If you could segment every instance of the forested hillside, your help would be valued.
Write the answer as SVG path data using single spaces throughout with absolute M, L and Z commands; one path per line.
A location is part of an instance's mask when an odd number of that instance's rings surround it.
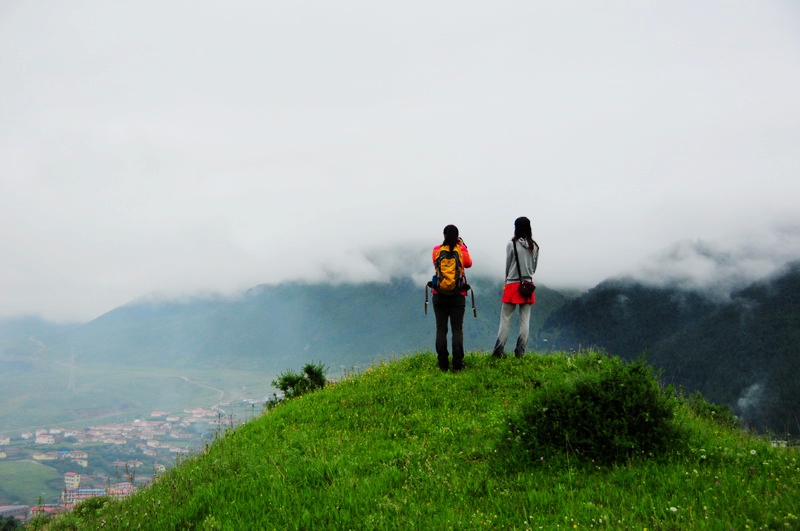
M 664 382 L 677 384 L 689 391 L 699 391 L 712 402 L 730 405 L 733 411 L 755 429 L 783 434 L 800 435 L 800 274 L 800 263 L 792 263 L 774 277 L 748 285 L 724 298 L 699 291 L 688 291 L 676 288 L 653 287 L 629 280 L 606 281 L 552 314 L 544 325 L 543 332 L 557 347 L 570 349 L 594 345 L 630 360 L 645 353 L 648 362 L 662 369 Z

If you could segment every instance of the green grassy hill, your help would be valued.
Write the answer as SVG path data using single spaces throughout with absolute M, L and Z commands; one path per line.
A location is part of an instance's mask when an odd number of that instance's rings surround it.
M 431 352 L 399 357 L 324 389 L 283 402 L 261 416 L 218 437 L 203 453 L 186 459 L 136 495 L 120 502 L 97 498 L 47 525 L 48 529 L 460 529 L 797 529 L 800 524 L 800 466 L 797 448 L 776 448 L 767 440 L 742 432 L 724 410 L 695 397 L 676 397 L 669 388 L 664 393 L 647 367 L 589 351 L 576 354 L 530 355 L 522 359 L 495 359 L 486 355 L 468 355 L 464 372 L 440 373 Z

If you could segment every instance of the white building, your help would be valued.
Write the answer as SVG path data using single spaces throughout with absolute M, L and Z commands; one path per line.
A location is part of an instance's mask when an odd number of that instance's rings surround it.
M 64 481 L 66 489 L 75 489 L 79 488 L 81 475 L 74 472 L 67 472 L 64 477 Z

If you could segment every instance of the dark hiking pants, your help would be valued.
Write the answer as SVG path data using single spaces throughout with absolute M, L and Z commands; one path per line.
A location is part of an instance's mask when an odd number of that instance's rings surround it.
M 446 371 L 449 367 L 449 359 L 447 335 L 448 331 L 448 321 L 452 332 L 452 370 L 459 370 L 463 368 L 464 351 L 463 340 L 463 323 L 466 305 L 466 298 L 462 295 L 444 295 L 434 294 L 432 299 L 436 322 L 436 334 L 435 345 L 439 368 Z

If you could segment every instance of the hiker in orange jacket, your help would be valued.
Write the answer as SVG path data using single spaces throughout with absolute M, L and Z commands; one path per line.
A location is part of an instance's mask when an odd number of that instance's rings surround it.
M 439 368 L 446 372 L 449 368 L 449 357 L 447 336 L 448 332 L 448 321 L 452 332 L 452 371 L 460 371 L 463 367 L 464 352 L 463 339 L 463 323 L 466 305 L 466 289 L 457 289 L 451 294 L 446 294 L 442 288 L 438 290 L 434 287 L 432 291 L 433 295 L 432 301 L 436 320 L 436 328 L 435 345 Z M 432 259 L 435 267 L 441 250 L 456 251 L 460 259 L 461 267 L 465 269 L 472 266 L 472 260 L 466 245 L 459 236 L 458 228 L 454 225 L 447 225 L 443 232 L 444 240 L 442 244 L 433 248 Z

